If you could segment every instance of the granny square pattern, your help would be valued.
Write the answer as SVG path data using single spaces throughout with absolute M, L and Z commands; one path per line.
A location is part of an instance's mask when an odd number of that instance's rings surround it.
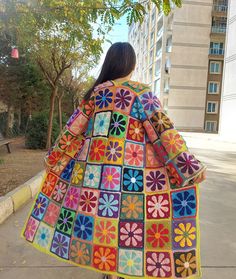
M 41 251 L 66 262 L 103 273 L 115 275 L 124 278 L 201 278 L 199 211 L 199 185 L 194 181 L 206 167 L 188 150 L 185 142 L 164 110 L 158 97 L 147 85 L 128 80 L 119 82 L 111 80 L 96 86 L 89 100 L 83 100 L 70 117 L 53 145 L 45 156 L 45 175 L 22 230 L 21 235 L 26 241 Z

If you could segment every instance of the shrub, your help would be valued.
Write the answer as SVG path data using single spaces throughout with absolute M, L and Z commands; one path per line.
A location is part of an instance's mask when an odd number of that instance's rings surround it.
M 26 140 L 25 144 L 27 148 L 34 149 L 45 149 L 46 147 L 47 134 L 48 124 L 49 115 L 48 112 L 43 111 L 45 112 L 39 112 L 33 115 L 31 120 L 29 122 L 26 132 Z M 58 123 L 56 119 L 56 117 L 55 116 L 53 120 L 52 137 L 52 142 L 54 142 L 59 134 L 60 131 Z

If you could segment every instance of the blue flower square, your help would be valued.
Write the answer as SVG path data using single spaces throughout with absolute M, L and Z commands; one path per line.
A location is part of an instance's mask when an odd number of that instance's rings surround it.
M 67 236 L 59 232 L 55 231 L 55 233 L 51 244 L 51 248 L 50 251 L 55 254 L 62 258 L 67 259 L 68 259 L 69 250 L 70 242 L 70 237 Z
M 61 174 L 61 178 L 67 181 L 70 181 L 73 170 L 75 164 L 75 160 L 71 159 L 73 160 L 70 160 L 68 164 L 67 164 L 65 168 Z
M 32 217 L 33 215 L 36 219 L 41 220 L 42 220 L 43 217 L 45 213 L 49 203 L 49 199 L 41 193 L 40 193 L 37 198 L 35 203 L 34 206 L 32 213 Z
M 139 169 L 129 168 L 124 168 L 123 177 L 123 189 L 124 191 L 135 192 L 142 192 L 143 190 L 143 171 Z
M 120 199 L 120 194 L 116 193 L 105 192 L 101 192 L 100 195 L 99 199 L 98 212 L 98 216 L 112 218 L 118 218 L 119 213 Z
M 74 236 L 80 239 L 88 241 L 91 241 L 93 236 L 94 222 L 94 218 L 90 216 L 87 216 L 82 214 L 78 214 L 74 224 Z
M 196 216 L 196 210 L 197 204 L 195 188 L 190 188 L 190 189 L 172 192 L 171 194 L 173 211 L 173 217 L 176 218 L 190 217 L 191 215 L 192 217 Z

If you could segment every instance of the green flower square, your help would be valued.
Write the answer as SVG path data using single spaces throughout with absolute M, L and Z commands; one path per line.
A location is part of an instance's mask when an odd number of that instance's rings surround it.
M 122 194 L 121 202 L 121 206 L 120 217 L 122 219 L 139 220 L 143 220 L 144 216 L 144 198 L 142 194 Z
M 171 226 L 169 221 L 148 221 L 146 223 L 146 228 L 145 237 L 146 235 L 145 243 L 145 247 L 147 247 L 147 249 L 156 250 L 162 250 L 171 249 L 171 245 L 172 241 L 171 236 Z
M 128 128 L 126 128 L 128 121 L 128 116 L 121 114 L 123 113 L 114 112 L 112 115 L 110 126 L 109 136 L 110 135 L 114 137 L 120 138 L 124 138 L 125 137 L 126 129 Z
M 71 235 L 72 233 L 72 229 L 75 217 L 75 212 L 64 208 L 62 208 L 60 213 L 59 218 L 58 218 L 56 227 L 58 231 L 62 232 L 68 235 Z
M 70 249 L 70 260 L 78 264 L 85 265 L 90 265 L 91 261 L 92 249 L 91 245 L 80 241 L 77 239 L 73 238 L 71 242 Z
M 85 170 L 86 163 L 84 162 L 80 162 L 76 161 L 73 169 L 71 180 L 71 184 L 78 186 L 82 186 L 83 178 L 84 178 Z

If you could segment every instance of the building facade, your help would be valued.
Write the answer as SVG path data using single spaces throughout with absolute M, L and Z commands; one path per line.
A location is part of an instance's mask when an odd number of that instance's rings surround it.
M 151 85 L 153 90 L 158 93 L 165 110 L 175 123 L 176 127 L 184 131 L 217 131 L 218 123 L 213 125 L 214 121 L 218 121 L 220 104 L 214 107 L 214 104 L 220 100 L 221 84 L 222 75 L 214 72 L 218 70 L 218 65 L 224 60 L 224 42 L 225 32 L 224 25 L 227 14 L 223 11 L 219 11 L 215 10 L 219 5 L 224 6 L 227 12 L 227 5 L 223 5 L 223 1 L 201 0 L 189 1 L 185 0 L 181 9 L 176 8 L 166 17 L 153 6 L 149 13 L 146 16 L 142 25 L 134 24 L 129 28 L 129 42 L 134 46 L 137 56 L 137 66 L 133 78 Z M 219 68 L 222 73 L 223 63 Z
M 221 137 L 227 141 L 236 142 L 236 127 L 235 123 L 236 115 L 236 0 L 229 0 L 228 19 L 227 28 L 226 47 L 225 60 L 224 65 L 223 84 L 223 88 L 221 102 L 221 106 L 220 129 L 219 133 Z

